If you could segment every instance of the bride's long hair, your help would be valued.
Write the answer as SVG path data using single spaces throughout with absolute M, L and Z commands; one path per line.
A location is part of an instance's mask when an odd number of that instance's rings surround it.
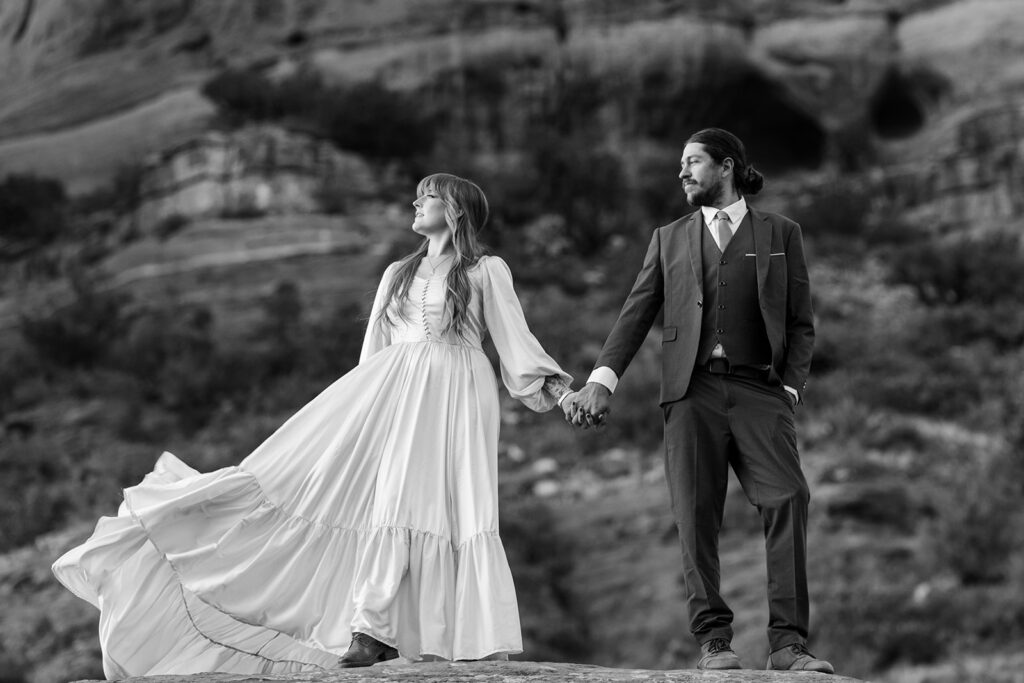
M 468 272 L 486 251 L 477 239 L 477 234 L 486 224 L 489 214 L 488 202 L 482 190 L 474 182 L 446 173 L 436 173 L 423 178 L 418 184 L 416 192 L 418 197 L 428 193 L 436 194 L 445 204 L 445 219 L 452 232 L 453 262 L 446 279 L 445 309 L 447 320 L 444 330 L 463 336 L 467 322 L 467 312 L 472 292 Z M 416 250 L 400 260 L 388 288 L 385 300 L 376 324 L 395 325 L 394 321 L 388 312 L 393 309 L 399 317 L 406 319 L 401 302 L 408 293 L 414 276 L 429 247 L 429 240 L 425 238 Z

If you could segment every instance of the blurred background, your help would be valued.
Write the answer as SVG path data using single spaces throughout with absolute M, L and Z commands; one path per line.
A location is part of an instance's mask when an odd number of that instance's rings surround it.
M 409 230 L 416 180 L 439 169 L 474 178 L 488 194 L 494 211 L 483 239 L 511 264 L 530 325 L 550 353 L 581 382 L 586 377 L 640 265 L 652 230 L 688 212 L 676 178 L 683 143 L 700 126 L 722 126 L 740 135 L 768 183 L 754 205 L 791 216 L 803 225 L 819 330 L 812 375 L 798 420 L 802 457 L 811 486 L 812 650 L 849 675 L 892 683 L 1024 681 L 1024 306 L 1024 13 L 1019 0 L 2 0 L 0 12 L 0 682 L 48 683 L 101 676 L 96 610 L 55 584 L 48 565 L 118 506 L 122 488 L 138 481 L 165 448 L 201 470 L 237 463 L 298 408 L 356 363 L 373 291 L 386 264 L 416 244 Z M 687 631 L 677 544 L 663 477 L 658 399 L 660 329 L 657 325 L 620 385 L 607 429 L 576 434 L 555 414 L 535 415 L 504 395 L 501 446 L 502 533 L 517 582 L 528 658 L 644 668 L 692 668 L 698 651 Z M 759 519 L 733 481 L 722 539 L 724 588 L 737 614 L 736 648 L 748 667 L 762 667 L 767 653 L 764 560 Z

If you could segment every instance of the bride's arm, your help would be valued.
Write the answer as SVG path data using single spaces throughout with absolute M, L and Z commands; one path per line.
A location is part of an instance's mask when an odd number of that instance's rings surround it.
M 395 266 L 395 264 L 391 264 L 385 271 L 380 281 L 372 308 L 360 355 L 360 364 L 368 358 L 391 344 L 391 327 L 389 323 L 381 318 L 381 311 L 388 305 L 385 300 Z
M 535 411 L 541 412 L 549 410 L 558 404 L 558 400 L 564 397 L 572 380 L 544 350 L 529 328 L 514 288 L 510 270 L 502 259 L 493 256 L 482 259 L 481 267 L 483 272 L 482 293 L 485 322 L 500 359 L 502 379 L 510 394 Z

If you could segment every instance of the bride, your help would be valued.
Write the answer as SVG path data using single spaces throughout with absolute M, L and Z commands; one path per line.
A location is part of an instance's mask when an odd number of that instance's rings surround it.
M 100 608 L 100 636 L 107 678 L 201 672 L 286 672 L 320 668 L 364 666 L 394 658 L 465 660 L 503 657 L 522 650 L 516 592 L 498 531 L 497 450 L 500 418 L 496 378 L 480 343 L 488 332 L 500 357 L 501 377 L 510 394 L 535 411 L 548 411 L 568 395 L 571 378 L 546 354 L 528 328 L 505 261 L 484 254 L 476 236 L 488 218 L 487 198 L 475 183 L 447 174 L 434 174 L 418 183 L 413 230 L 425 238 L 415 251 L 385 269 L 375 299 L 358 366 L 325 389 L 236 466 L 201 474 L 167 452 L 140 484 L 127 489 L 116 517 L 101 517 L 91 538 L 56 560 L 52 571 L 69 590 Z

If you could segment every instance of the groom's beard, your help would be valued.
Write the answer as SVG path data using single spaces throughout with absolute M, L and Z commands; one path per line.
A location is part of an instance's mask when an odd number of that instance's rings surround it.
M 714 184 L 687 195 L 687 201 L 690 205 L 695 207 L 708 206 L 714 206 L 722 195 L 723 181 L 719 180 Z

